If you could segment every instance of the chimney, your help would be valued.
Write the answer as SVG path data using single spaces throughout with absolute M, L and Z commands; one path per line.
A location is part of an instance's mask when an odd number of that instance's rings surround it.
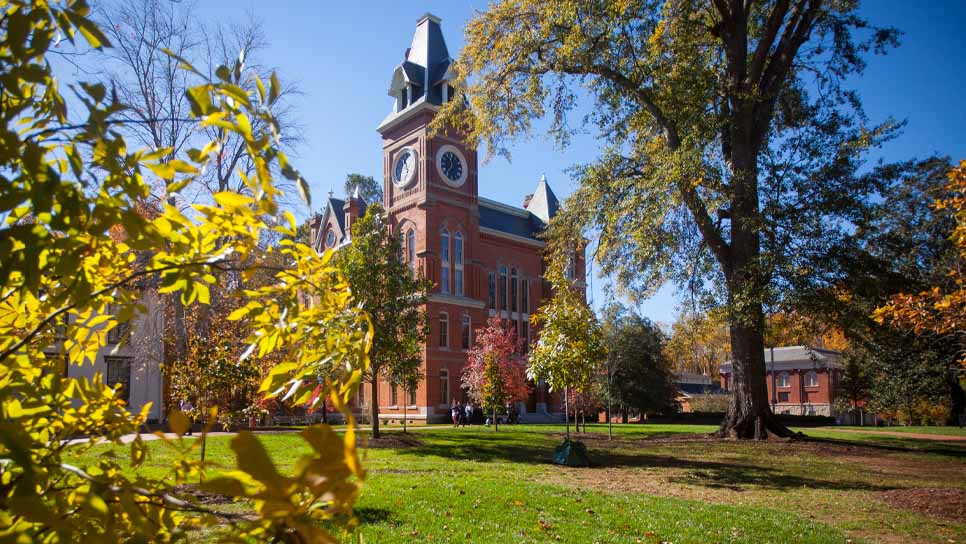
M 525 196 L 523 203 L 523 208 L 527 208 L 531 201 L 533 197 L 533 194 L 529 194 Z
M 351 225 L 359 216 L 362 209 L 363 205 L 358 186 L 357 185 L 353 193 L 347 200 L 345 206 L 345 228 L 347 236 L 351 237 Z

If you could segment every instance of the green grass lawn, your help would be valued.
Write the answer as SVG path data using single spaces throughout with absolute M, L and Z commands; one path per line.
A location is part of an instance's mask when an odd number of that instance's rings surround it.
M 357 508 L 366 542 L 665 542 L 845 542 L 849 537 L 855 541 L 966 542 L 966 524 L 893 506 L 879 497 L 894 490 L 946 487 L 966 488 L 966 448 L 893 437 L 888 441 L 851 434 L 844 440 L 827 437 L 805 442 L 738 443 L 713 440 L 694 434 L 711 432 L 714 426 L 660 425 L 614 425 L 615 441 L 607 440 L 607 425 L 596 425 L 580 437 L 588 445 L 594 466 L 588 469 L 559 467 L 549 463 L 554 445 L 560 442 L 563 426 L 507 426 L 500 429 L 435 427 L 410 431 L 411 447 L 367 449 L 363 453 L 368 476 Z M 305 450 L 300 439 L 283 433 L 260 437 L 281 469 L 290 469 L 295 458 Z M 143 472 L 161 476 L 172 466 L 165 450 L 155 441 Z M 209 438 L 208 454 L 218 467 L 230 467 L 229 437 Z M 76 460 L 83 465 L 106 451 L 101 447 Z M 399 436 L 400 430 L 392 429 L 384 434 Z
M 822 430 L 838 430 L 874 432 L 893 432 L 913 434 L 922 434 L 952 436 L 966 436 L 966 428 L 955 426 L 890 426 L 882 427 L 860 426 L 837 426 L 835 427 L 823 427 Z

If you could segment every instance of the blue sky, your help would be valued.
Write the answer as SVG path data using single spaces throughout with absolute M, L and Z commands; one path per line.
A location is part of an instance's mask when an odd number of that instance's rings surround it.
M 236 0 L 202 0 L 197 13 L 206 20 L 242 19 L 247 11 L 263 22 L 271 46 L 263 60 L 277 67 L 281 78 L 297 81 L 304 94 L 299 106 L 306 140 L 296 163 L 310 182 L 317 207 L 331 188 L 339 194 L 346 173 L 357 172 L 381 179 L 381 143 L 375 128 L 393 105 L 387 93 L 391 73 L 411 41 L 416 20 L 427 10 L 442 18 L 442 27 L 452 56 L 457 56 L 462 44 L 462 27 L 475 11 L 487 7 L 484 1 L 396 2 L 347 2 Z M 892 161 L 937 153 L 966 159 L 966 106 L 962 97 L 966 70 L 966 35 L 960 28 L 966 17 L 966 2 L 955 0 L 916 2 L 905 0 L 867 0 L 863 5 L 864 14 L 873 24 L 897 27 L 904 32 L 902 46 L 883 57 L 870 57 L 867 72 L 855 82 L 872 121 L 890 116 L 909 122 L 902 136 L 882 150 L 881 156 Z M 498 157 L 483 165 L 479 174 L 480 195 L 519 206 L 544 172 L 555 192 L 563 199 L 574 187 L 565 170 L 572 165 L 592 160 L 600 148 L 591 135 L 577 139 L 564 151 L 540 138 L 515 145 L 512 163 Z M 677 304 L 673 289 L 667 286 L 639 308 L 644 315 L 661 322 L 673 322 Z M 602 300 L 601 279 L 592 279 L 594 302 Z

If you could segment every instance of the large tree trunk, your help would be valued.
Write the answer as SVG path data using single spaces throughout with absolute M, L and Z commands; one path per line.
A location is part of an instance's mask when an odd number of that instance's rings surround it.
M 372 434 L 372 438 L 380 439 L 378 401 L 378 375 L 373 369 L 373 378 L 371 381 L 371 390 L 370 411 Z
M 767 394 L 764 349 L 764 317 L 762 295 L 767 287 L 767 272 L 760 269 L 760 239 L 757 156 L 752 140 L 750 123 L 754 116 L 746 114 L 733 117 L 740 121 L 734 126 L 733 181 L 730 262 L 724 264 L 728 293 L 733 376 L 733 389 L 731 401 L 725 418 L 716 434 L 726 438 L 763 440 L 771 434 L 783 437 L 795 436 L 790 430 L 778 421 L 772 412 Z

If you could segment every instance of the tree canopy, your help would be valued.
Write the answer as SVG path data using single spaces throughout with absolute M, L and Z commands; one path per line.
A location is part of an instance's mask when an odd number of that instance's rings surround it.
M 356 173 L 351 173 L 347 175 L 344 185 L 344 191 L 347 196 L 354 196 L 358 191 L 358 195 L 366 204 L 383 203 L 383 191 L 382 186 L 375 178 Z
M 733 402 L 719 433 L 742 438 L 765 438 L 768 433 L 792 436 L 771 414 L 765 389 L 763 304 L 786 296 L 802 284 L 821 281 L 828 248 L 851 232 L 849 225 L 896 179 L 897 166 L 885 165 L 863 170 L 865 151 L 896 135 L 898 123 L 868 124 L 857 95 L 844 85 L 848 77 L 864 70 L 866 54 L 897 44 L 897 31 L 874 27 L 857 15 L 857 3 L 816 0 L 669 0 L 664 2 L 611 0 L 553 3 L 530 0 L 502 0 L 470 20 L 455 82 L 467 99 L 448 102 L 434 123 L 460 127 L 494 153 L 509 153 L 510 142 L 535 132 L 537 118 L 550 117 L 549 133 L 564 146 L 577 131 L 594 128 L 605 145 L 597 161 L 574 168 L 579 186 L 550 226 L 551 244 L 571 245 L 575 232 L 599 232 L 598 258 L 605 274 L 614 274 L 621 288 L 636 296 L 647 296 L 668 280 L 699 287 L 707 298 L 727 307 L 735 374 Z

